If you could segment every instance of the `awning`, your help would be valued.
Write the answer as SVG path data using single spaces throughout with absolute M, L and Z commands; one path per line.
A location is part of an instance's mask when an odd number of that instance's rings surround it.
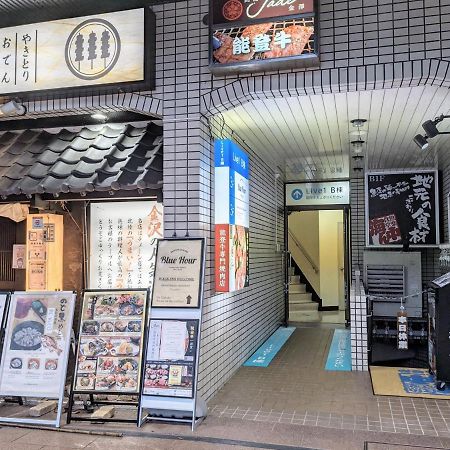
M 130 124 L 111 124 L 93 127 L 86 127 L 76 131 L 62 129 L 55 133 L 40 130 L 10 131 L 0 134 L 0 195 L 3 199 L 15 195 L 52 194 L 56 195 L 71 193 L 85 194 L 96 191 L 110 191 L 146 189 L 162 189 L 163 169 L 162 146 L 162 128 L 154 123 L 141 126 L 134 126 Z

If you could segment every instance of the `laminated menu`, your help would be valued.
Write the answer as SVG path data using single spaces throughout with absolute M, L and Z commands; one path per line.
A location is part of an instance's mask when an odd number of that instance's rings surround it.
M 136 291 L 100 291 L 96 292 L 86 291 L 84 296 L 77 361 L 75 384 L 75 391 L 80 391 L 110 393 L 139 393 L 140 373 L 145 314 L 147 303 L 147 290 Z

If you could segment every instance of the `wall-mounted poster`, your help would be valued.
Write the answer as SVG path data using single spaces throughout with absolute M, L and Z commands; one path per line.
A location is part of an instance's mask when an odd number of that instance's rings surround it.
M 200 303 L 204 253 L 204 243 L 203 239 L 167 239 L 158 241 L 156 264 L 152 297 L 152 307 L 185 308 L 198 308 Z
M 13 247 L 12 268 L 15 269 L 25 269 L 26 261 L 26 245 L 24 244 L 14 244 Z
M 366 244 L 372 246 L 399 246 L 407 243 L 411 246 L 435 246 L 439 244 L 439 214 L 438 175 L 436 170 L 418 170 L 414 171 L 398 171 L 370 172 L 366 174 Z
M 0 370 L 0 395 L 58 398 L 65 381 L 75 300 L 75 295 L 71 292 L 57 292 L 27 293 L 17 292 L 12 295 L 9 310 Z
M 192 398 L 194 384 L 199 320 L 182 320 L 162 319 L 150 321 L 145 368 L 143 395 L 149 395 Z
M 84 295 L 80 328 L 75 381 L 75 391 L 115 393 L 139 393 L 142 347 L 144 333 L 148 290 L 134 290 L 132 291 L 86 291 Z
M 163 238 L 163 205 L 154 201 L 146 201 L 116 202 L 94 202 L 90 204 L 90 245 L 89 288 L 94 289 L 117 289 L 152 288 L 157 240 Z

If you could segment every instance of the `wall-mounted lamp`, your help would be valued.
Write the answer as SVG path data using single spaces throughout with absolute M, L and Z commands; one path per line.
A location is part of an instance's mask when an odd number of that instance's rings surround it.
M 423 150 L 427 149 L 429 145 L 428 140 L 429 139 L 433 138 L 438 135 L 445 134 L 450 134 L 450 132 L 440 132 L 437 128 L 437 124 L 441 122 L 445 119 L 450 117 L 450 116 L 446 115 L 441 115 L 432 120 L 428 120 L 423 123 L 422 126 L 425 132 L 425 135 L 416 135 L 414 138 L 414 142 Z
M 426 150 L 429 147 L 428 138 L 425 134 L 425 136 L 419 134 L 414 137 L 414 141 L 422 150 Z
M 17 115 L 22 116 L 26 114 L 26 107 L 13 100 L 8 102 L 1 105 L 0 106 L 0 116 L 8 116 Z

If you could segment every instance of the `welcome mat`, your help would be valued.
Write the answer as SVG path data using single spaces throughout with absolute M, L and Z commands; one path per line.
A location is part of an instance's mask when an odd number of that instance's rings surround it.
M 428 369 L 404 368 L 374 366 L 370 366 L 370 372 L 373 389 L 375 395 L 425 398 L 440 399 L 450 399 L 450 389 L 448 386 L 443 392 L 436 389 L 434 376 L 429 373 Z
M 350 330 L 340 329 L 335 329 L 333 337 L 325 367 L 325 370 L 332 371 L 352 371 L 351 356 L 351 337 Z
M 275 331 L 264 343 L 244 364 L 244 366 L 263 367 L 268 367 L 270 363 L 279 351 L 290 337 L 296 328 L 294 327 L 281 327 Z

